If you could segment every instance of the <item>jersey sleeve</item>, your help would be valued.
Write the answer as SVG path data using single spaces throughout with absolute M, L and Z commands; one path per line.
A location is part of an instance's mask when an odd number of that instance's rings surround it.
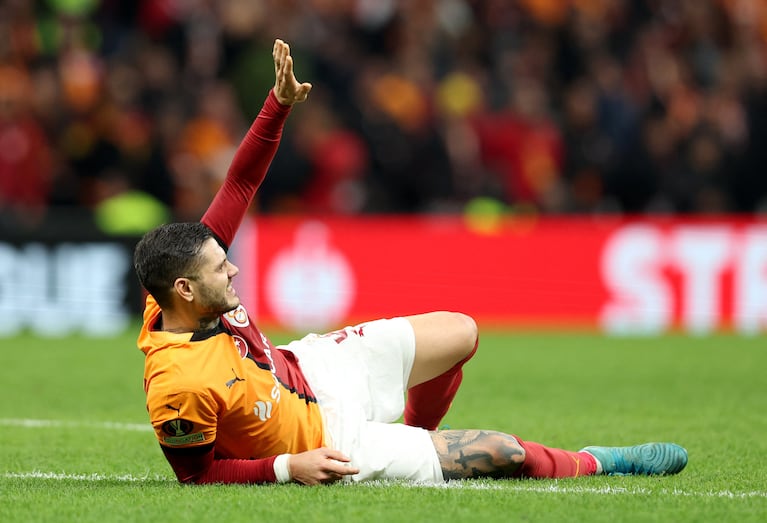
M 167 460 L 180 482 L 201 484 L 214 483 L 268 483 L 277 481 L 273 466 L 276 456 L 254 460 L 238 459 L 217 459 L 215 452 L 217 405 L 205 393 L 186 391 L 167 394 L 157 394 L 148 402 L 151 421 L 162 450 Z
M 261 110 L 237 150 L 224 182 L 201 220 L 206 225 L 213 231 L 221 242 L 227 247 L 231 245 L 237 230 L 245 216 L 258 188 L 263 180 L 278 148 L 285 121 L 292 107 L 280 104 L 271 89 Z
M 200 447 L 176 448 L 162 447 L 164 455 L 181 483 L 209 484 L 214 483 L 235 484 L 252 483 L 273 483 L 278 481 L 274 470 L 274 463 L 276 456 L 266 458 L 250 460 L 240 459 L 216 459 L 214 447 L 210 445 L 204 445 Z
M 149 398 L 148 402 L 150 419 L 159 443 L 164 447 L 177 448 L 184 448 L 211 444 L 216 440 L 217 406 L 210 398 L 199 392 L 180 392 L 153 394 L 154 398 Z

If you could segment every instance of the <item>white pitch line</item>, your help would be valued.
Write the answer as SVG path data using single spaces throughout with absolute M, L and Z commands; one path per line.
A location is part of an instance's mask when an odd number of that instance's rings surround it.
M 602 487 L 589 487 L 550 485 L 537 485 L 527 484 L 513 485 L 508 482 L 490 483 L 482 481 L 455 481 L 437 485 L 433 485 L 382 480 L 359 484 L 345 483 L 346 488 L 383 488 L 393 486 L 404 486 L 414 488 L 435 488 L 527 492 L 549 494 L 602 495 L 640 495 L 647 496 L 654 495 L 705 498 L 743 499 L 752 498 L 767 498 L 767 491 L 752 491 L 740 492 L 727 490 L 721 491 L 690 491 L 663 488 L 653 489 L 640 487 L 630 488 L 608 486 Z M 131 482 L 156 481 L 172 483 L 177 481 L 173 478 L 157 474 L 140 476 L 130 474 L 112 475 L 95 473 L 85 474 L 77 474 L 34 471 L 30 472 L 6 472 L 0 474 L 1 479 L 35 479 L 65 481 L 104 482 Z
M 751 498 L 767 498 L 767 492 L 761 491 L 733 492 L 729 490 L 719 491 L 687 491 L 679 489 L 667 489 L 663 488 L 651 489 L 639 487 L 635 488 L 627 488 L 606 486 L 604 487 L 564 487 L 553 485 L 536 487 L 524 486 L 507 486 L 507 489 L 529 492 L 579 494 L 636 495 L 667 495 L 683 497 L 706 497 L 740 499 Z
M 424 484 L 399 482 L 395 484 L 417 488 L 442 488 L 453 489 L 486 490 L 563 494 L 619 495 L 667 495 L 683 497 L 706 497 L 739 499 L 752 498 L 767 498 L 767 491 L 752 491 L 740 492 L 727 490 L 721 491 L 689 491 L 678 489 L 669 489 L 661 488 L 655 489 L 640 487 L 629 488 L 612 486 L 596 487 L 549 485 L 536 485 L 526 480 L 516 485 L 509 482 L 490 483 L 483 480 L 477 481 L 466 480 L 462 481 L 453 481 L 442 484 Z M 361 485 L 375 487 L 391 485 L 393 482 L 381 481 L 373 481 Z
M 527 492 L 565 494 L 620 495 L 650 495 L 654 494 L 684 497 L 699 497 L 740 499 L 751 498 L 767 498 L 767 491 L 734 492 L 729 490 L 719 491 L 687 491 L 676 489 L 665 489 L 629 488 L 608 486 L 602 487 L 589 487 L 550 485 L 537 485 L 527 484 L 515 485 L 507 483 L 489 483 L 481 481 L 454 481 L 437 485 L 384 481 L 373 481 L 360 485 L 370 487 L 388 486 L 395 484 L 420 488 L 464 488 L 474 490 L 497 490 Z M 113 422 L 79 421 L 34 419 L 0 418 L 0 426 L 7 426 L 27 428 L 80 428 L 148 432 L 153 430 L 150 424 Z M 1 473 L 0 477 L 23 479 L 44 479 L 90 481 L 116 481 L 133 482 L 149 480 L 159 480 L 176 481 L 171 478 L 160 476 L 109 475 L 97 474 L 72 474 L 34 471 L 32 472 L 9 472 Z
M 155 481 L 161 481 L 176 482 L 172 478 L 155 474 L 156 475 L 135 476 L 130 474 L 124 475 L 108 475 L 96 473 L 86 474 L 73 474 L 35 471 L 30 472 L 7 472 L 2 474 L 2 477 L 8 479 L 34 479 L 57 480 L 61 481 L 66 480 L 93 482 L 132 482 Z
M 148 422 L 144 424 L 135 423 L 82 421 L 55 420 L 37 419 L 0 418 L 0 426 L 6 426 L 26 428 L 83 428 L 113 430 L 126 431 L 134 431 L 145 432 L 154 430 Z

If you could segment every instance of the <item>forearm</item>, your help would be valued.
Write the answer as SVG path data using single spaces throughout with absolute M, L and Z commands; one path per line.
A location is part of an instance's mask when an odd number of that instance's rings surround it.
M 217 193 L 201 221 L 210 227 L 227 246 L 231 245 L 235 234 L 245 216 L 258 188 L 264 179 L 278 148 L 285 122 L 291 108 L 279 103 L 271 89 L 261 110 L 238 148 L 223 184 Z
M 262 181 L 279 145 L 285 121 L 291 110 L 291 106 L 283 105 L 277 100 L 273 90 L 270 90 L 261 110 L 252 124 L 248 132 L 242 140 L 228 171 L 227 178 L 235 181 L 244 186 L 251 186 L 255 191 Z
M 274 483 L 278 481 L 274 466 L 276 457 L 249 460 L 243 459 L 215 459 L 213 448 L 199 449 L 172 449 L 161 447 L 180 483 L 209 484 L 215 483 L 234 484 Z
M 200 484 L 220 483 L 231 484 L 273 483 L 277 482 L 273 467 L 275 457 L 255 460 L 229 459 L 214 460 L 212 464 L 204 474 L 196 479 L 193 483 Z
M 322 447 L 295 454 L 284 454 L 267 458 L 251 460 L 235 459 L 214 459 L 215 453 L 213 445 L 209 444 L 200 447 L 178 448 L 161 447 L 167 459 L 180 482 L 198 484 L 221 483 L 283 483 L 291 481 L 308 485 L 314 485 L 322 483 L 332 483 L 339 480 L 344 476 L 358 474 L 360 469 L 350 465 L 350 458 L 333 449 Z

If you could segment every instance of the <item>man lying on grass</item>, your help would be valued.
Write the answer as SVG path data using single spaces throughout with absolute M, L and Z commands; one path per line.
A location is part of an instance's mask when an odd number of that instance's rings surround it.
M 225 180 L 200 222 L 165 224 L 146 234 L 135 248 L 134 262 L 137 275 L 148 294 L 138 346 L 145 354 L 144 384 L 150 418 L 163 452 L 181 483 L 256 483 L 292 481 L 309 485 L 345 480 L 400 479 L 432 483 L 464 478 L 559 478 L 598 474 L 674 474 L 686 467 L 687 452 L 673 443 L 650 443 L 629 447 L 587 447 L 578 452 L 552 448 L 492 430 L 436 430 L 461 384 L 463 364 L 473 356 L 479 344 L 476 323 L 466 314 L 441 311 L 369 322 L 321 335 L 313 334 L 277 348 L 255 326 L 231 284 L 239 269 L 227 258 L 227 251 L 275 154 L 292 104 L 306 100 L 312 85 L 296 81 L 289 45 L 276 39 L 273 50 L 276 80 L 261 110 L 238 149 Z M 393 423 L 404 415 L 404 423 Z

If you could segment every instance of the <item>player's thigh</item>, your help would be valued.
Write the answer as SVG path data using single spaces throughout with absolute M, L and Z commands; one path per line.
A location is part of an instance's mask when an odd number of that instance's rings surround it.
M 426 381 L 442 374 L 467 357 L 475 347 L 478 335 L 476 322 L 469 316 L 462 313 L 445 311 L 437 311 L 428 313 L 405 317 L 413 328 L 415 339 L 415 354 L 413 366 L 408 382 L 408 388 Z
M 365 422 L 360 428 L 358 444 L 348 450 L 353 465 L 359 468 L 361 472 L 350 479 L 357 481 L 364 481 L 378 479 L 392 479 L 431 483 L 439 483 L 443 481 L 442 468 L 429 432 L 423 429 L 398 423 L 392 424 L 373 422 Z
M 410 323 L 405 318 L 394 318 L 373 321 L 321 335 L 311 334 L 280 348 L 287 349 L 296 355 L 303 372 L 325 411 L 337 410 L 343 405 L 342 411 L 348 411 L 352 404 L 361 408 L 367 420 L 386 422 L 394 421 L 402 415 L 404 407 L 404 396 L 415 356 L 415 337 Z

